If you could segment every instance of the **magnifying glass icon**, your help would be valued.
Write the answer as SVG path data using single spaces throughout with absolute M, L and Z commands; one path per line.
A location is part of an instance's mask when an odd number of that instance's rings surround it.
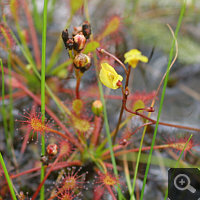
M 190 184 L 191 182 L 189 177 L 185 174 L 180 174 L 176 176 L 174 180 L 174 185 L 176 188 L 177 189 L 182 191 L 187 190 L 188 190 L 192 193 L 195 193 L 196 191 L 196 189 L 192 186 Z

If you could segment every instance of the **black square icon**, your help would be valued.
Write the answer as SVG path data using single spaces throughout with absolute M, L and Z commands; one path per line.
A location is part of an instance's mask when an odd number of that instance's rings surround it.
M 170 168 L 168 172 L 168 199 L 171 200 L 200 200 L 200 170 L 199 170 L 196 168 Z

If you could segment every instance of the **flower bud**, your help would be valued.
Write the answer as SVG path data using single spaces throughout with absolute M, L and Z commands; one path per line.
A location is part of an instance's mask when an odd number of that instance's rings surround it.
M 83 23 L 82 28 L 83 35 L 84 35 L 86 39 L 90 39 L 89 38 L 91 34 L 91 26 L 90 25 L 87 21 Z
M 80 51 L 85 47 L 86 40 L 85 36 L 81 33 L 78 34 L 73 37 L 74 43 L 74 49 L 79 52 Z
M 73 61 L 75 68 L 80 69 L 80 70 L 82 73 L 89 69 L 89 68 L 91 65 L 91 61 L 90 57 L 85 54 L 81 53 L 80 53 L 76 55 Z
M 101 101 L 99 100 L 95 100 L 92 105 L 92 111 L 95 115 L 100 116 L 100 114 L 101 114 L 103 110 L 103 106 Z
M 67 50 L 68 47 L 67 42 L 69 38 L 68 37 L 68 30 L 67 29 L 63 31 L 62 32 L 62 37 L 64 44 Z
M 48 145 L 46 151 L 47 149 L 47 154 L 50 156 L 55 156 L 58 152 L 58 148 L 57 144 L 50 144 Z
M 73 46 L 74 46 L 74 42 L 73 39 L 69 38 L 66 43 L 66 49 L 69 48 L 67 49 L 72 50 Z

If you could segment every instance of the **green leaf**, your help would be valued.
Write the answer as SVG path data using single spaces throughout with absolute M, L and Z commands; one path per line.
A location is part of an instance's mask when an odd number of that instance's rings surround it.
M 91 42 L 87 43 L 84 49 L 83 53 L 87 54 L 87 53 L 95 51 L 97 47 L 98 48 L 100 46 L 99 42 L 95 41 L 89 41 Z

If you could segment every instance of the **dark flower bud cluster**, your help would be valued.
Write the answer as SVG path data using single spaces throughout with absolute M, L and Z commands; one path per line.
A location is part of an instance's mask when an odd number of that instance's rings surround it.
M 69 37 L 69 34 L 67 29 L 62 32 L 62 37 L 64 44 L 66 48 L 67 49 L 72 52 L 73 50 L 73 56 L 71 56 L 72 54 L 69 56 L 73 58 L 73 62 L 76 69 L 80 70 L 82 73 L 89 69 L 89 68 L 91 64 L 91 60 L 89 56 L 80 52 L 84 49 L 87 39 L 89 39 L 91 34 L 91 28 L 90 24 L 87 21 L 83 23 L 82 26 L 76 27 L 74 27 L 74 32 L 72 33 L 72 37 Z
M 82 27 L 74 27 L 74 32 L 72 33 L 72 37 L 69 37 L 69 34 L 67 29 L 62 32 L 62 37 L 65 47 L 70 50 L 74 49 L 75 51 L 80 52 L 84 47 L 87 39 L 89 39 L 91 34 L 91 27 L 90 25 L 87 21 L 83 23 Z

